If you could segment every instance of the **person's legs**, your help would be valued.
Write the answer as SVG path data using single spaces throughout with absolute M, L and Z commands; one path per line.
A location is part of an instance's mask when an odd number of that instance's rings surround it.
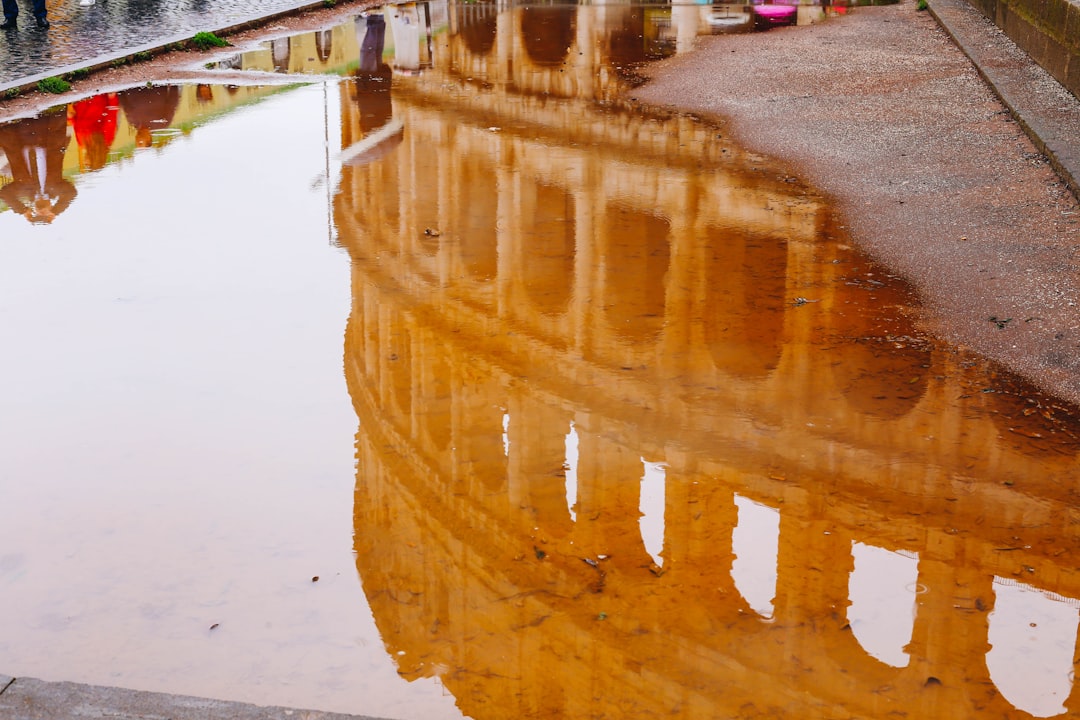
M 2 27 L 6 28 L 10 27 L 14 27 L 19 10 L 17 0 L 2 0 L 3 13 L 4 17 L 4 22 Z
M 47 12 L 46 4 L 46 0 L 33 0 L 33 12 L 36 19 L 36 23 L 38 27 L 47 29 L 50 26 L 46 16 Z

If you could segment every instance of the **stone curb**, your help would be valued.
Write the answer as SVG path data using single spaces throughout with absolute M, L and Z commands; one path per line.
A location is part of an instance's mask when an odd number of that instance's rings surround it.
M 251 704 L 63 682 L 48 682 L 30 678 L 16 678 L 0 675 L 0 716 L 6 720 L 84 720 L 88 718 L 107 718 L 114 720 L 379 720 L 372 717 L 278 707 L 264 707 Z
M 965 0 L 928 0 L 928 9 L 937 22 L 973 64 L 981 76 L 1073 193 L 1080 200 L 1080 125 L 1064 128 L 1061 121 L 1063 115 L 1074 120 L 1080 116 L 1080 101 L 1070 93 L 1032 60 L 1022 71 L 1015 64 L 1005 63 L 1000 55 L 1003 48 L 1012 56 L 1027 55 L 1002 32 Z M 1051 107 L 1051 99 L 1037 91 L 1037 86 L 1058 86 L 1070 97 L 1072 106 L 1065 111 Z M 992 38 L 987 39 L 987 25 L 991 27 Z

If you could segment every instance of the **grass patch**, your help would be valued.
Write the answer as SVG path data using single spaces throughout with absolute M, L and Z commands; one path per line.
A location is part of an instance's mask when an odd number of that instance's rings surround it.
M 323 0 L 323 4 L 324 8 L 330 9 L 336 6 L 336 0 Z
M 4 96 L 7 99 L 13 99 L 17 97 L 21 94 L 21 89 L 17 87 L 13 87 L 5 91 Z
M 70 83 L 59 77 L 54 76 L 45 78 L 38 82 L 37 86 L 38 90 L 44 93 L 60 94 L 68 91 L 71 87 Z
M 917 11 L 926 11 L 928 8 L 928 4 L 927 0 L 918 0 L 917 7 Z
M 134 62 L 144 62 L 149 61 L 152 57 L 151 53 L 147 51 L 141 51 L 134 54 Z
M 230 43 L 211 32 L 200 32 L 195 34 L 189 42 L 197 49 L 203 51 L 213 48 L 227 47 Z

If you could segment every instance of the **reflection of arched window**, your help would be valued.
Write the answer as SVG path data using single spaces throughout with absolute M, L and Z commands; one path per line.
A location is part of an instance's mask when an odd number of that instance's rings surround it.
M 528 55 L 533 62 L 542 66 L 553 66 L 562 64 L 575 37 L 576 5 L 562 6 L 527 6 L 521 9 L 521 25 L 522 41 Z
M 504 438 L 511 422 L 504 409 L 490 403 L 493 387 L 479 383 L 469 388 L 458 388 L 454 400 L 456 413 L 453 440 L 456 451 L 454 458 L 458 465 L 462 477 L 473 490 L 482 488 L 492 493 L 505 491 L 509 466 Z
M 291 45 L 290 40 L 288 37 L 271 40 L 271 56 L 274 69 L 277 72 L 285 73 L 289 72 L 289 68 L 291 52 Z
M 579 439 L 575 425 L 572 421 L 565 442 L 565 461 L 564 465 L 565 471 L 566 497 L 568 510 L 573 522 L 577 521 L 577 484 L 578 450 Z
M 532 218 L 524 245 L 525 262 L 522 270 L 524 284 L 533 309 L 545 314 L 560 314 L 566 311 L 572 294 L 575 253 L 575 203 L 573 195 L 561 188 L 540 184 L 535 187 L 535 203 L 531 211 L 525 214 Z
M 608 263 L 603 301 L 605 318 L 613 331 L 620 336 L 632 342 L 652 340 L 659 336 L 664 324 L 666 301 L 665 279 L 670 259 L 670 222 L 665 218 L 613 204 L 609 206 L 605 217 L 607 239 L 604 257 Z
M 325 63 L 330 57 L 332 46 L 332 32 L 330 29 L 321 31 L 315 33 L 315 41 L 317 54 L 321 61 Z
M 894 418 L 904 416 L 921 400 L 928 387 L 930 355 L 928 348 L 917 340 L 918 334 L 906 310 L 913 305 L 913 298 L 908 287 L 898 279 L 890 277 L 871 266 L 854 269 L 837 290 L 834 307 L 830 315 L 833 330 L 838 336 L 829 351 L 833 358 L 831 366 L 837 388 L 851 405 L 861 412 L 883 418 Z
M 986 655 L 987 669 L 996 687 L 1013 706 L 1036 717 L 1050 717 L 1066 712 L 1064 704 L 1072 688 L 1073 665 L 1080 615 L 1077 601 L 1051 597 L 1030 586 L 995 577 L 995 597 L 994 608 L 989 617 L 988 639 L 992 648 Z
M 393 343 L 387 348 L 389 367 L 389 373 L 385 376 L 391 383 L 391 388 L 385 388 L 394 399 L 397 411 L 406 423 L 412 414 L 412 392 L 413 376 L 411 359 L 411 341 L 408 332 L 403 329 L 395 333 Z
M 657 566 L 663 566 L 663 556 L 665 525 L 665 493 L 666 473 L 665 466 L 660 463 L 649 462 L 642 458 L 644 472 L 642 477 L 639 501 L 639 527 L 644 547 Z
M 434 452 L 444 451 L 448 448 L 451 437 L 452 410 L 451 367 L 443 353 L 424 353 L 424 365 L 422 381 L 422 397 L 417 401 L 423 404 L 419 414 L 419 420 Z
M 476 55 L 486 55 L 493 49 L 496 39 L 497 19 L 497 10 L 495 5 L 490 2 L 477 5 L 469 4 L 455 5 L 454 10 L 458 15 L 458 32 L 462 36 L 469 51 Z
M 891 666 L 906 667 L 910 659 L 904 648 L 911 641 L 916 607 L 915 600 L 918 575 L 918 559 L 916 555 L 907 555 L 854 541 L 852 548 L 854 567 L 849 580 L 849 598 L 851 602 L 847 615 L 854 636 L 869 655 Z
M 775 597 L 778 574 L 779 528 L 780 519 L 778 510 L 758 503 L 736 494 L 734 499 L 737 507 L 738 521 L 732 533 L 732 547 L 735 558 L 732 564 L 731 574 L 737 589 L 753 610 L 763 617 L 771 618 L 774 610 L 773 601 Z
M 461 215 L 458 225 L 460 229 L 459 240 L 462 260 L 471 279 L 483 281 L 495 279 L 497 272 L 497 246 L 496 219 L 498 215 L 498 203 L 499 191 L 497 177 L 493 167 L 483 163 L 471 162 L 466 158 L 462 165 L 458 208 Z
M 781 354 L 784 313 L 786 305 L 787 243 L 783 238 L 747 236 L 733 229 L 711 227 L 707 230 L 708 246 L 706 296 L 704 324 L 705 338 L 717 368 L 725 372 L 746 376 L 759 376 L 776 368 Z

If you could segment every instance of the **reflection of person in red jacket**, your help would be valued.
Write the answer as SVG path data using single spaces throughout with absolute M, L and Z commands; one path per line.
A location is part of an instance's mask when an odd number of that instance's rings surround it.
M 0 188 L 0 199 L 33 223 L 49 223 L 69 206 L 76 195 L 75 185 L 63 177 L 63 160 L 68 141 L 66 108 L 60 107 L 47 111 L 40 116 L 0 125 L 0 147 L 6 155 L 14 181 Z
M 153 141 L 152 131 L 169 127 L 178 108 L 181 96 L 181 89 L 173 84 L 148 87 L 139 87 L 124 91 L 119 94 L 119 101 L 129 124 L 136 129 L 136 145 L 141 148 L 151 147 Z
M 79 162 L 81 170 L 99 170 L 106 164 L 110 148 L 115 137 L 117 128 L 118 100 L 116 93 L 104 93 L 74 103 L 69 112 L 70 120 L 79 150 Z

